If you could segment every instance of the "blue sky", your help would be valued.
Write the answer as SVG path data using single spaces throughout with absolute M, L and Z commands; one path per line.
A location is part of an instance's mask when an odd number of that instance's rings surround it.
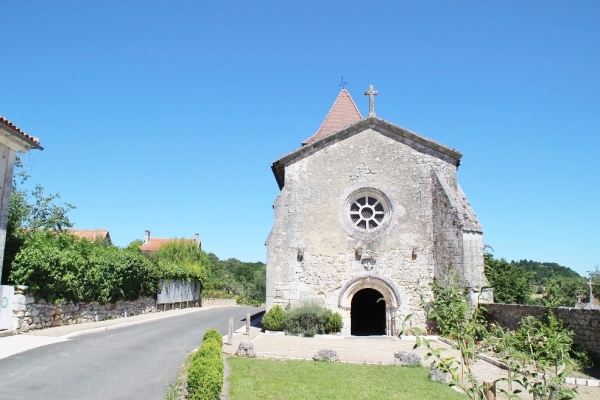
M 600 153 L 600 2 L 594 0 L 566 1 L 299 1 L 68 1 L 2 1 L 0 5 L 0 114 L 42 141 L 45 151 L 33 151 L 26 161 L 33 181 L 78 207 L 70 215 L 77 228 L 108 228 L 116 245 L 125 246 L 149 229 L 154 237 L 190 237 L 199 232 L 205 250 L 223 258 L 235 257 L 245 261 L 265 261 L 264 243 L 273 222 L 272 205 L 279 191 L 270 168 L 271 163 L 296 148 L 317 130 L 339 92 L 340 76 L 364 116 L 368 113 L 368 99 L 363 94 L 371 83 L 380 92 L 376 99 L 377 116 L 464 152 L 458 178 L 485 230 L 485 242 L 494 248 L 496 257 L 558 262 L 584 274 L 600 263 Z

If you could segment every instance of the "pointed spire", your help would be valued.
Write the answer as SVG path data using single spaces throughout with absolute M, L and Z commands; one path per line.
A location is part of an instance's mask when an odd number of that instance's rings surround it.
M 303 142 L 302 145 L 306 145 L 340 130 L 345 127 L 361 120 L 362 116 L 359 111 L 347 90 L 344 87 L 340 92 L 332 107 L 326 117 L 319 129 L 313 136 Z

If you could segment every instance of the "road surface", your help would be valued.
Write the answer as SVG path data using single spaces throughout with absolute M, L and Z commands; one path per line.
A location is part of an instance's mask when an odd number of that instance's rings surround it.
M 168 387 L 175 382 L 181 366 L 189 354 L 200 345 L 205 331 L 210 328 L 216 328 L 225 335 L 229 317 L 234 317 L 234 329 L 244 325 L 246 313 L 254 314 L 260 312 L 261 308 L 239 306 L 210 309 L 169 318 L 155 320 L 142 324 L 79 336 L 67 341 L 37 348 L 0 360 L 0 399 L 58 399 L 62 400 L 127 399 L 164 399 Z

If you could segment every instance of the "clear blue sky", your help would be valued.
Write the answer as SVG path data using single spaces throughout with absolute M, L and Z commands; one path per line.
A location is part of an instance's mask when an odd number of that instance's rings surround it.
M 0 113 L 28 133 L 40 138 L 45 151 L 33 151 L 27 159 L 32 180 L 78 207 L 70 216 L 77 228 L 108 228 L 115 244 L 125 246 L 149 229 L 154 237 L 190 237 L 199 232 L 205 250 L 223 258 L 235 257 L 245 261 L 265 261 L 264 243 L 273 222 L 272 205 L 279 191 L 270 164 L 316 132 L 338 93 L 341 75 L 363 115 L 368 113 L 368 100 L 363 94 L 371 83 L 380 91 L 375 103 L 377 116 L 464 152 L 458 178 L 485 230 L 485 242 L 494 248 L 496 257 L 558 262 L 584 274 L 600 262 L 600 23 L 600 1 L 338 1 L 85 1 L 6 1 L 0 1 Z

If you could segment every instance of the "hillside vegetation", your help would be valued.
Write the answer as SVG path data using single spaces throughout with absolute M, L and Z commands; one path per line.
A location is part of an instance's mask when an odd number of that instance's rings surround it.
M 541 305 L 552 307 L 564 306 L 571 307 L 576 305 L 578 297 L 585 303 L 589 301 L 589 287 L 587 283 L 589 278 L 582 277 L 570 268 L 551 262 L 540 262 L 531 260 L 509 261 L 502 258 L 498 260 L 488 253 L 484 255 L 485 267 L 485 272 L 490 284 L 494 289 L 494 299 L 496 303 Z M 600 298 L 600 271 L 597 265 L 590 274 L 593 284 L 593 294 L 595 298 Z

